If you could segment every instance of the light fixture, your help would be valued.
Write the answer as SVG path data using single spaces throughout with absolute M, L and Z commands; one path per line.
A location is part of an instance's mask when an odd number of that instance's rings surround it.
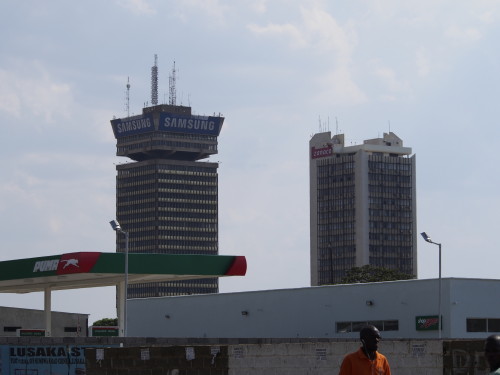
M 367 300 L 366 303 L 367 306 L 373 306 L 374 305 L 374 301 L 370 300 Z
M 109 222 L 111 223 L 110 224 L 113 230 L 118 231 L 122 232 L 121 231 L 121 227 L 119 223 L 117 221 L 113 220 Z
M 244 316 L 246 316 L 250 313 L 248 311 L 244 310 L 242 312 L 241 310 L 241 314 Z

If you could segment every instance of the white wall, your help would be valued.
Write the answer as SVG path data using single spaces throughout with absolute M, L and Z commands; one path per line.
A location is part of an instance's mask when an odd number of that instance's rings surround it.
M 358 338 L 358 333 L 336 333 L 336 321 L 399 320 L 399 331 L 382 332 L 383 338 L 403 338 L 426 339 L 437 337 L 437 331 L 416 331 L 415 316 L 438 315 L 438 279 L 427 279 L 392 282 L 329 286 L 249 292 L 128 300 L 128 331 L 130 336 L 173 337 L 214 337 L 282 338 L 303 337 L 330 338 Z M 465 323 L 466 317 L 500 318 L 500 280 L 458 279 L 442 279 L 442 290 L 443 338 L 483 338 L 487 336 L 485 332 L 467 333 Z M 368 306 L 366 301 L 372 301 L 374 305 Z M 243 310 L 249 314 L 242 315 Z

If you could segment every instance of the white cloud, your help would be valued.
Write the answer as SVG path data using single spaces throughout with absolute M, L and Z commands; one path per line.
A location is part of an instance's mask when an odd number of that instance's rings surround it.
M 283 36 L 290 39 L 290 46 L 294 48 L 303 48 L 307 46 L 307 41 L 303 33 L 295 26 L 291 24 L 287 23 L 288 24 L 269 24 L 266 26 L 260 26 L 253 24 L 249 24 L 247 27 L 250 31 L 256 34 L 264 36 Z
M 223 24 L 225 21 L 227 12 L 230 10 L 229 6 L 223 5 L 220 0 L 185 0 L 180 3 L 176 16 L 185 22 L 192 17 L 188 13 L 194 11 L 192 10 L 203 13 L 204 20 L 209 20 L 210 24 L 216 23 Z
M 342 105 L 349 106 L 361 104 L 367 101 L 367 97 L 363 91 L 354 81 L 349 70 L 345 67 L 339 67 L 341 68 L 333 69 L 324 75 L 325 76 L 318 77 L 318 84 L 320 85 L 321 89 L 314 100 L 316 103 L 325 102 L 331 106 L 333 102 L 336 106 Z
M 152 8 L 152 7 L 148 2 L 147 0 L 117 0 L 117 4 L 137 14 L 156 14 L 156 10 Z
M 282 36 L 290 38 L 290 45 L 294 48 L 310 48 L 314 49 L 316 53 L 335 52 L 340 64 L 344 63 L 350 60 L 353 47 L 356 43 L 354 33 L 348 28 L 342 28 L 332 16 L 324 10 L 317 7 L 312 8 L 300 8 L 302 22 L 298 24 L 288 23 L 270 23 L 265 26 L 261 26 L 251 23 L 246 27 L 252 32 L 260 36 Z
M 0 87 L 0 111 L 6 112 L 9 115 L 17 117 L 24 115 L 28 112 L 42 119 L 47 123 L 53 123 L 56 117 L 70 118 L 71 108 L 73 104 L 71 89 L 70 84 L 64 83 L 56 82 L 43 67 L 38 63 L 33 63 L 23 67 L 23 71 L 0 69 L 0 80 L 2 84 Z
M 317 83 L 320 87 L 319 91 L 314 100 L 319 101 L 327 100 L 331 103 L 344 104 L 358 104 L 366 101 L 366 96 L 354 80 L 351 71 L 351 63 L 353 51 L 357 43 L 356 34 L 349 24 L 343 28 L 332 15 L 316 5 L 310 8 L 300 7 L 301 22 L 296 24 L 290 23 L 277 24 L 272 22 L 265 26 L 259 26 L 255 24 L 248 24 L 247 29 L 259 36 L 275 36 L 288 38 L 290 47 L 294 49 L 303 49 L 315 57 L 324 61 L 331 61 L 331 65 L 326 65 L 326 72 L 317 78 Z
M 250 6 L 255 12 L 260 13 L 265 13 L 267 10 L 267 0 L 251 0 L 250 2 Z
M 387 67 L 380 67 L 375 70 L 375 75 L 382 80 L 385 86 L 392 92 L 403 92 L 408 90 L 408 83 L 405 82 L 398 79 L 395 71 Z
M 473 27 L 461 28 L 455 25 L 453 25 L 448 27 L 445 31 L 445 36 L 448 38 L 460 43 L 468 43 L 477 41 L 481 39 L 482 35 L 481 31 Z
M 418 76 L 422 77 L 426 77 L 430 72 L 431 67 L 430 69 L 431 64 L 430 63 L 430 59 L 427 52 L 425 48 L 419 48 L 416 53 L 416 64 Z

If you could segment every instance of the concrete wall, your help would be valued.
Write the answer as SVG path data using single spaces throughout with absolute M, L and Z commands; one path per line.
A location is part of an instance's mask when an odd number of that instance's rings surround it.
M 327 375 L 337 374 L 344 355 L 358 349 L 359 343 L 355 341 L 312 339 L 174 339 L 148 338 L 118 338 L 0 338 L 0 345 L 25 346 L 41 346 L 48 347 L 60 345 L 85 347 L 85 366 L 87 375 L 113 375 L 117 373 L 127 375 L 225 375 L 255 375 L 259 374 L 280 375 L 310 374 Z M 453 375 L 485 375 L 489 373 L 482 351 L 485 340 L 382 340 L 379 351 L 387 356 L 393 374 L 404 375 Z M 0 359 L 4 363 L 8 363 L 8 356 Z M 10 353 L 4 350 L 0 353 Z

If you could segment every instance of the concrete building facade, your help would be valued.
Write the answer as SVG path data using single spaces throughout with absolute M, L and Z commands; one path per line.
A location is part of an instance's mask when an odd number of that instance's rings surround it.
M 131 162 L 116 165 L 116 217 L 123 230 L 129 233 L 129 251 L 140 253 L 190 254 L 218 255 L 218 163 L 201 161 L 217 153 L 217 140 L 224 118 L 220 116 L 197 116 L 192 114 L 190 107 L 171 105 L 158 105 L 143 109 L 143 114 L 111 121 L 117 144 L 117 155 L 130 158 Z M 218 292 L 218 278 L 194 280 L 136 284 L 130 286 L 128 294 L 130 298 Z M 117 232 L 117 252 L 125 249 L 125 237 Z
M 330 132 L 314 134 L 309 143 L 310 179 L 310 232 L 311 286 L 332 284 L 340 282 L 350 268 L 369 265 L 396 270 L 417 277 L 416 220 L 416 185 L 415 158 L 410 147 L 403 147 L 403 141 L 393 133 L 384 133 L 382 138 L 366 140 L 361 145 L 345 146 L 343 133 L 332 136 Z
M 355 339 L 359 337 L 359 330 L 366 324 L 375 324 L 385 339 L 438 339 L 438 302 L 439 284 L 438 279 L 425 279 L 375 283 L 326 286 L 302 288 L 162 298 L 134 299 L 129 301 L 128 326 L 130 336 L 145 337 L 242 338 L 302 338 Z M 497 295 L 500 287 L 500 280 L 444 278 L 442 282 L 442 339 L 474 339 L 483 338 L 492 333 L 500 332 L 500 299 L 491 297 Z
M 45 326 L 45 314 L 43 310 L 28 309 L 11 307 L 0 307 L 0 336 L 11 337 L 17 336 L 17 329 L 24 329 L 28 330 L 32 329 L 43 329 Z M 88 314 L 84 314 L 60 312 L 52 312 L 52 336 L 57 337 L 83 337 L 88 336 Z

